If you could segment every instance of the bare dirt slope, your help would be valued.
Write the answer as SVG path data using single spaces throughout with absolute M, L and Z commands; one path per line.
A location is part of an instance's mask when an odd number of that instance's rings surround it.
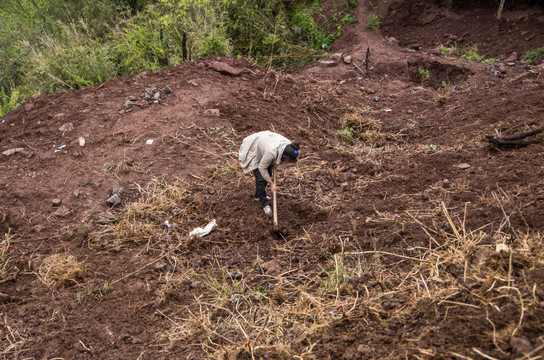
M 13 154 L 0 156 L 0 351 L 5 359 L 144 359 L 199 358 L 273 359 L 536 358 L 544 347 L 544 248 L 542 242 L 544 218 L 544 150 L 541 133 L 523 139 L 535 142 L 522 147 L 491 146 L 486 136 L 499 137 L 542 128 L 544 113 L 544 67 L 520 62 L 520 54 L 544 45 L 543 8 L 537 4 L 505 10 L 503 20 L 497 24 L 495 7 L 453 1 L 438 7 L 426 2 L 397 0 L 384 4 L 358 3 L 354 14 L 359 23 L 347 27 L 333 48 L 347 60 L 329 68 L 317 63 L 291 75 L 259 68 L 243 60 L 217 57 L 151 73 L 118 79 L 78 91 L 43 95 L 0 119 L 0 151 L 13 150 Z M 253 177 L 241 173 L 237 161 L 237 148 L 246 135 L 269 128 L 302 143 L 300 162 L 279 168 L 278 218 L 287 235 L 279 238 L 271 235 L 272 222 L 253 200 Z M 501 63 L 487 64 L 442 57 L 438 48 L 454 38 L 460 47 L 476 43 L 481 54 L 500 59 Z M 189 238 L 189 231 L 216 219 L 217 227 L 205 238 Z M 381 30 L 367 30 L 366 19 L 373 12 L 384 16 Z M 107 202 L 117 184 L 123 189 L 118 206 Z

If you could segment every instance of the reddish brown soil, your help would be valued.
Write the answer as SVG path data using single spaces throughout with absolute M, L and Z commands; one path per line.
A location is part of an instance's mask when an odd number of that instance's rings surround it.
M 334 254 L 353 252 L 411 256 L 437 244 L 444 245 L 453 232 L 443 208 L 463 232 L 483 235 L 481 246 L 494 252 L 497 238 L 505 235 L 515 249 L 510 256 L 498 252 L 486 257 L 486 269 L 505 275 L 494 283 L 488 272 L 473 278 L 463 275 L 477 254 L 467 254 L 466 263 L 443 263 L 420 274 L 408 274 L 413 264 L 393 256 L 365 257 L 365 271 L 350 277 L 330 300 L 346 299 L 350 306 L 328 314 L 332 320 L 304 335 L 284 329 L 283 342 L 292 344 L 288 355 L 280 350 L 254 351 L 254 358 L 378 359 L 431 358 L 520 358 L 525 354 L 537 355 L 543 344 L 544 263 L 530 256 L 540 251 L 544 222 L 544 147 L 541 142 L 520 148 L 492 148 L 485 137 L 518 133 L 544 126 L 544 66 L 519 62 L 521 53 L 544 45 L 544 12 L 537 4 L 504 11 L 504 21 L 495 21 L 496 6 L 474 8 L 461 1 L 445 10 L 427 2 L 395 0 L 377 10 L 385 19 L 381 30 L 365 29 L 370 4 L 360 1 L 354 13 L 359 23 L 344 28 L 344 36 L 334 43 L 334 51 L 352 56 L 353 62 L 325 68 L 316 63 L 290 76 L 260 68 L 242 60 L 220 57 L 118 79 L 77 91 L 42 95 L 0 119 L 0 151 L 23 147 L 23 152 L 0 157 L 0 233 L 5 237 L 0 288 L 0 351 L 5 359 L 137 359 L 206 358 L 238 343 L 233 334 L 202 331 L 181 342 L 165 336 L 175 323 L 187 321 L 218 295 L 202 284 L 207 276 L 243 278 L 250 288 L 281 289 L 281 276 L 315 290 Z M 280 167 L 279 223 L 289 231 L 285 239 L 270 236 L 271 222 L 253 200 L 253 178 L 243 175 L 237 165 L 237 149 L 244 136 L 269 128 L 303 144 L 299 163 Z M 153 179 L 163 184 L 185 183 L 195 211 L 185 217 L 166 212 L 141 220 L 158 230 L 142 242 L 112 237 L 107 228 L 125 215 L 126 206 L 139 199 L 139 191 Z M 476 43 L 482 54 L 504 60 L 516 51 L 519 60 L 498 78 L 486 64 L 443 58 L 435 49 L 451 35 L 464 35 L 462 43 Z M 342 116 L 356 107 L 381 125 L 379 148 L 363 140 L 347 141 L 336 134 L 343 127 Z M 76 258 L 86 273 L 72 283 L 49 287 L 39 275 L 45 259 L 55 253 Z M 438 290 L 447 279 L 458 289 L 447 304 L 427 295 L 426 287 Z M 218 225 L 208 237 L 190 240 L 186 234 L 214 218 Z M 162 88 L 167 85 L 173 90 L 155 102 L 138 98 L 147 88 Z M 105 201 L 116 182 L 124 188 L 121 205 L 109 208 Z M 211 68 L 220 62 L 244 71 L 240 76 L 227 75 Z M 251 358 L 247 343 L 228 353 L 231 358 Z M 418 293 L 390 291 L 416 280 Z M 501 297 L 492 291 L 510 285 L 522 290 Z M 430 81 L 419 84 L 418 67 L 429 69 Z M 128 111 L 120 110 L 129 98 L 138 103 Z M 275 259 L 280 269 L 260 266 Z M 369 75 L 364 62 L 368 47 L 370 51 Z M 400 40 L 398 46 L 385 40 L 384 35 Z M 254 330 L 265 329 L 271 318 Z M 228 318 L 227 309 L 215 315 Z M 104 283 L 114 283 L 111 289 L 102 288 Z M 68 122 L 74 126 L 58 130 Z

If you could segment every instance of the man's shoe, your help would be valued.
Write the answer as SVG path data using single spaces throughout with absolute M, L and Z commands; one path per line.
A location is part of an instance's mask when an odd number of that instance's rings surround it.
M 271 205 L 268 205 L 264 207 L 263 210 L 266 215 L 270 215 L 272 214 L 272 210 L 270 206 Z

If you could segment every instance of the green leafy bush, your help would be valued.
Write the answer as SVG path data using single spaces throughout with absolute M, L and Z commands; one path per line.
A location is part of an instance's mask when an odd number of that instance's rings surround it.
M 352 128 L 345 128 L 343 129 L 337 130 L 336 134 L 341 138 L 349 142 L 352 142 L 354 139 L 354 129 Z
M 368 29 L 379 29 L 381 25 L 382 21 L 382 18 L 379 16 L 373 13 L 371 14 L 370 14 L 367 20 L 366 27 Z
M 487 63 L 493 63 L 497 61 L 498 61 L 498 59 L 492 58 L 486 58 L 478 53 L 478 48 L 476 44 L 473 44 L 463 50 L 460 57 L 461 59 L 465 59 L 469 61 Z
M 534 64 L 537 59 L 544 60 L 544 46 L 527 52 L 522 56 L 522 60 L 523 60 L 531 64 Z
M 296 13 L 293 17 L 291 21 L 291 26 L 296 27 L 300 27 L 305 29 L 305 38 L 307 42 L 308 46 L 318 51 L 320 48 L 324 48 L 323 44 L 326 44 L 327 35 L 324 30 L 319 28 L 313 17 L 311 13 L 306 11 L 301 11 Z
M 249 58 L 264 66 L 271 66 L 286 71 L 293 71 L 323 56 L 323 50 L 329 50 L 335 37 L 342 34 L 342 24 L 357 22 L 348 12 L 356 6 L 356 0 L 344 0 L 334 3 L 335 20 L 331 21 L 318 0 L 300 1 L 266 0 L 125 0 L 84 2 L 69 0 L 19 0 L 0 2 L 0 64 L 0 88 L 3 88 L 2 111 L 20 103 L 20 99 L 46 92 L 72 88 L 76 89 L 104 81 L 112 77 L 159 69 L 167 64 L 178 65 L 186 59 L 199 59 L 215 54 L 223 54 Z
M 59 22 L 59 35 L 55 38 L 46 35 L 42 39 L 43 46 L 39 48 L 33 46 L 29 41 L 25 41 L 25 45 L 28 52 L 28 56 L 22 70 L 27 80 L 26 85 L 21 88 L 32 89 L 33 94 L 45 91 L 56 91 L 71 88 L 77 89 L 89 85 L 99 83 L 116 76 L 115 66 L 110 56 L 110 47 L 103 44 L 92 38 L 88 32 L 79 32 L 74 25 L 66 25 Z M 86 29 L 85 23 L 81 23 L 82 28 Z
M 421 84 L 422 84 L 430 80 L 430 71 L 422 67 L 418 67 L 418 73 Z
M 2 87 L 0 91 L 2 100 L 2 102 L 0 105 L 0 117 L 3 116 L 9 112 L 17 107 L 20 97 L 20 92 L 16 90 L 12 91 L 10 95 L 6 95 L 4 87 Z
M 357 23 L 357 20 L 350 15 L 348 14 L 346 14 L 341 20 L 341 22 L 345 24 L 347 23 L 352 24 Z

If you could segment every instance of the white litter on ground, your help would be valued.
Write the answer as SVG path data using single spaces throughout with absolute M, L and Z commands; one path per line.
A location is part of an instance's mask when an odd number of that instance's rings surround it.
M 190 238 L 197 237 L 202 237 L 207 235 L 213 230 L 216 225 L 216 221 L 217 220 L 213 219 L 203 228 L 196 228 L 192 230 L 189 234 Z

